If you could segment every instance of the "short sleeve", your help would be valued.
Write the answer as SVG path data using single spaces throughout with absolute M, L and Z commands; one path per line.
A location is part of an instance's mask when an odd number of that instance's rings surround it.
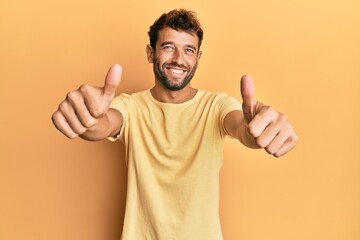
M 110 137 L 108 137 L 108 140 L 113 141 L 115 141 L 119 139 L 123 141 L 123 139 L 126 126 L 127 128 L 128 122 L 128 102 L 130 95 L 128 94 L 120 94 L 120 95 L 114 98 L 111 102 L 109 107 L 118 111 L 122 114 L 123 119 L 123 123 L 120 129 L 119 130 L 117 135 Z
M 242 106 L 240 102 L 235 98 L 224 93 L 219 93 L 219 113 L 220 127 L 223 135 L 228 135 L 225 128 L 224 124 L 224 120 L 228 113 L 232 112 L 237 110 L 242 111 Z

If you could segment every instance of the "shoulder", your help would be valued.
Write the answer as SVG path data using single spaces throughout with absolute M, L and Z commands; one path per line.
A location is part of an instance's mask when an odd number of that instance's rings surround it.
M 143 90 L 143 91 L 132 93 L 122 93 L 117 96 L 113 99 L 113 102 L 119 101 L 126 102 L 138 101 L 145 98 L 148 98 L 148 91 L 150 90 Z
M 223 118 L 230 112 L 233 111 L 238 110 L 242 111 L 242 105 L 238 99 L 226 93 L 222 92 L 218 92 L 204 91 L 204 101 L 208 104 L 209 104 L 220 113 L 222 119 Z
M 143 91 L 137 92 L 129 94 L 130 93 L 122 93 L 115 97 L 111 102 L 109 107 L 112 108 L 119 110 L 121 112 L 127 111 L 130 107 L 130 109 L 137 105 L 142 104 L 146 104 L 148 96 L 147 92 L 150 90 L 145 90 Z
M 231 96 L 224 92 L 214 92 L 207 90 L 203 90 L 199 89 L 199 94 L 201 95 L 201 99 L 205 101 L 211 101 L 216 103 L 233 102 L 239 102 L 236 98 Z

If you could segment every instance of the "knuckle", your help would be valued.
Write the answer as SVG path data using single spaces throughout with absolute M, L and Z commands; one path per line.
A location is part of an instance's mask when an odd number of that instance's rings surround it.
M 64 113 L 68 110 L 67 104 L 64 102 L 63 102 L 59 105 L 58 110 L 59 112 Z
M 270 106 L 262 106 L 261 111 L 262 112 L 266 114 L 273 113 L 274 111 L 274 109 Z
M 91 96 L 94 92 L 95 88 L 91 86 L 86 84 L 82 84 L 79 88 L 78 90 L 86 99 L 86 96 Z
M 292 138 L 294 143 L 297 143 L 299 141 L 299 137 L 295 132 Z
M 256 127 L 254 127 L 254 125 L 250 123 L 248 126 L 248 131 L 251 136 L 255 138 L 257 138 L 259 135 L 258 131 Z
M 92 110 L 92 116 L 96 118 L 98 118 L 102 116 L 105 112 L 103 108 L 100 106 L 96 106 L 98 107 L 94 107 Z
M 59 123 L 60 125 L 59 120 L 59 112 L 55 112 L 52 116 L 51 119 L 54 126 L 58 129 L 59 129 Z
M 80 122 L 76 121 L 70 121 L 69 123 L 68 121 L 69 127 L 70 128 L 72 133 L 77 135 L 81 135 L 82 134 L 86 131 L 87 131 L 87 128 L 83 126 Z
M 89 91 L 90 86 L 86 84 L 82 84 L 79 88 L 79 91 L 85 93 Z
M 288 139 L 292 142 L 296 144 L 299 140 L 299 136 L 297 135 L 293 129 L 293 128 L 289 123 L 288 127 L 289 137 Z
M 74 139 L 78 137 L 79 135 L 75 133 L 70 133 L 72 134 L 68 134 L 67 137 L 70 139 Z
M 72 102 L 76 99 L 77 95 L 76 91 L 72 91 L 68 93 L 67 92 L 66 99 Z
M 274 155 L 276 152 L 276 150 L 274 148 L 270 147 L 266 147 L 265 150 L 270 154 Z
M 256 143 L 259 147 L 264 148 L 268 147 L 267 146 L 265 142 L 260 138 L 256 138 Z
M 287 116 L 286 116 L 282 114 L 280 114 L 279 119 L 280 122 L 287 122 L 288 120 Z
M 278 110 L 271 106 L 269 107 L 269 111 L 276 115 L 282 115 Z
M 97 120 L 91 117 L 89 117 L 85 119 L 83 123 L 86 128 L 89 128 L 95 125 L 97 121 L 95 121 Z
M 54 125 L 56 123 L 58 116 L 57 118 L 58 112 L 59 111 L 57 111 L 53 113 L 51 117 L 51 119 Z
M 55 126 L 57 127 L 61 122 L 62 113 L 58 111 L 57 111 L 55 112 L 54 112 L 51 118 L 52 121 Z
M 265 106 L 265 109 L 270 112 L 274 112 L 275 109 L 271 106 Z
M 78 135 L 80 135 L 86 132 L 87 130 L 88 129 L 82 126 L 81 126 L 76 129 L 74 129 L 74 132 Z
M 280 113 L 274 108 L 270 106 L 267 106 L 266 113 L 267 114 L 271 116 L 275 119 L 280 119 L 280 118 L 282 114 Z

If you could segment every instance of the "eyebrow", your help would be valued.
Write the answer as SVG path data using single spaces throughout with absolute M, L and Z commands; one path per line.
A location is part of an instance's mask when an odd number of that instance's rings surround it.
M 159 46 L 170 45 L 168 44 L 172 45 L 175 45 L 174 42 L 170 41 L 166 41 L 164 42 Z
M 175 45 L 175 43 L 171 41 L 166 41 L 164 42 L 160 45 L 161 47 L 165 45 L 170 45 L 168 44 L 172 45 Z M 189 44 L 185 45 L 185 46 L 194 50 L 197 51 L 197 48 L 194 46 L 190 44 Z
M 197 48 L 195 46 L 191 45 L 186 45 L 187 47 L 192 49 L 196 51 L 197 51 Z

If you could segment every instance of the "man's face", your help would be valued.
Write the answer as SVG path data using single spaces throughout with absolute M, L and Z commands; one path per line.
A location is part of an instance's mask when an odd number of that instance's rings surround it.
M 177 31 L 168 27 L 167 27 L 159 31 L 158 39 L 155 51 L 149 46 L 147 46 L 148 61 L 154 64 L 153 65 L 154 73 L 156 78 L 163 86 L 169 90 L 174 91 L 180 90 L 187 86 L 195 74 L 201 54 L 198 48 L 198 38 L 195 34 L 192 35 L 183 31 Z

